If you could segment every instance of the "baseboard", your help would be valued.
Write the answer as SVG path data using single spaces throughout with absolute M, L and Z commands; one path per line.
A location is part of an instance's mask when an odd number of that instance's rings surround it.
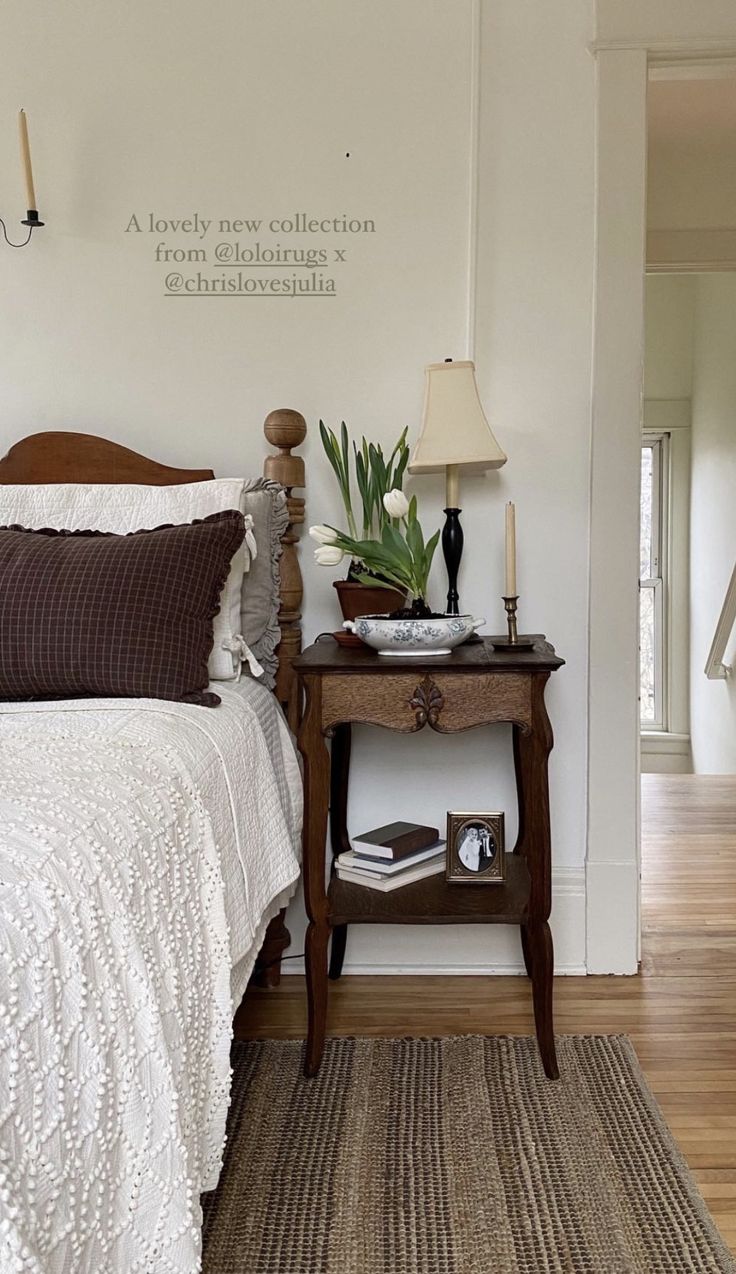
M 349 963 L 346 961 L 342 976 L 502 976 L 527 977 L 526 972 L 523 966 L 490 965 L 464 966 L 453 964 L 444 966 L 436 965 L 429 967 L 425 964 L 392 966 Z M 561 966 L 555 965 L 555 976 L 587 976 L 586 965 L 574 966 Z M 282 968 L 282 975 L 304 974 L 304 960 L 294 960 Z
M 691 747 L 689 734 L 669 732 L 641 731 L 641 773 L 692 773 Z
M 690 752 L 690 735 L 686 733 L 679 733 L 668 731 L 653 731 L 642 730 L 640 736 L 642 753 L 656 753 L 688 756 Z
M 367 976 L 508 976 L 525 975 L 518 930 L 515 926 L 480 925 L 426 926 L 390 926 L 356 925 L 349 932 L 344 974 Z M 585 951 L 585 868 L 559 868 L 553 871 L 553 906 L 551 924 L 555 946 L 555 972 L 562 976 L 580 976 L 586 974 Z M 284 974 L 304 973 L 304 962 L 300 960 L 287 960 L 282 969 Z M 298 951 L 303 943 L 292 922 L 287 920 L 292 931 L 292 948 Z

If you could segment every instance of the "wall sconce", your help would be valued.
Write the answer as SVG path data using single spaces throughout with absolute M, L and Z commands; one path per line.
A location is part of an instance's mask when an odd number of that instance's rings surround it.
M 19 113 L 19 130 L 21 158 L 24 173 L 27 197 L 27 217 L 20 222 L 28 228 L 28 234 L 25 240 L 20 243 L 16 243 L 9 239 L 4 219 L 0 218 L 0 223 L 6 243 L 13 248 L 20 248 L 25 246 L 29 243 L 34 229 L 42 227 L 44 223 L 40 220 L 36 206 L 36 200 L 31 161 L 26 112 L 22 108 Z

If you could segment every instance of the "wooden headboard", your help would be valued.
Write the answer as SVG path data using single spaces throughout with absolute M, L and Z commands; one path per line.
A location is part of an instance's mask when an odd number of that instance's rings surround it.
M 0 484 L 29 484 L 78 482 L 111 484 L 134 483 L 149 485 L 171 485 L 208 480 L 215 476 L 211 469 L 190 470 L 166 466 L 107 439 L 88 434 L 53 431 L 30 435 L 17 442 L 0 461 Z M 301 648 L 301 606 L 303 594 L 302 578 L 296 549 L 300 525 L 304 520 L 304 499 L 293 495 L 293 491 L 305 486 L 304 460 L 290 453 L 304 441 L 307 423 L 299 412 L 287 408 L 270 412 L 264 423 L 264 434 L 278 453 L 266 457 L 263 475 L 281 483 L 287 490 L 289 523 L 282 539 L 283 549 L 280 565 L 280 617 L 281 637 L 277 652 L 279 662 L 275 692 L 285 710 L 292 729 L 296 730 L 299 714 L 296 680 L 291 663 Z

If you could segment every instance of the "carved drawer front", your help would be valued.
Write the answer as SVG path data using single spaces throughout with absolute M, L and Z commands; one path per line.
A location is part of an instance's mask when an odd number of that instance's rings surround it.
M 421 671 L 415 674 L 403 672 L 394 674 L 327 676 L 322 681 L 322 729 L 328 732 L 338 722 L 360 722 L 379 725 L 403 732 L 414 732 L 427 725 L 439 732 L 450 733 L 484 724 L 512 721 L 525 727 L 531 723 L 531 678 L 521 674 L 470 673 L 454 674 Z

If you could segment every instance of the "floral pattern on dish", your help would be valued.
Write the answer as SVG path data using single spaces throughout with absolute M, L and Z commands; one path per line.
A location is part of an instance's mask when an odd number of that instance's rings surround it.
M 402 654 L 446 654 L 465 640 L 486 621 L 469 615 L 457 616 L 447 616 L 437 619 L 392 619 L 387 615 L 360 616 L 356 621 L 346 621 L 344 627 L 353 632 L 381 655 Z

